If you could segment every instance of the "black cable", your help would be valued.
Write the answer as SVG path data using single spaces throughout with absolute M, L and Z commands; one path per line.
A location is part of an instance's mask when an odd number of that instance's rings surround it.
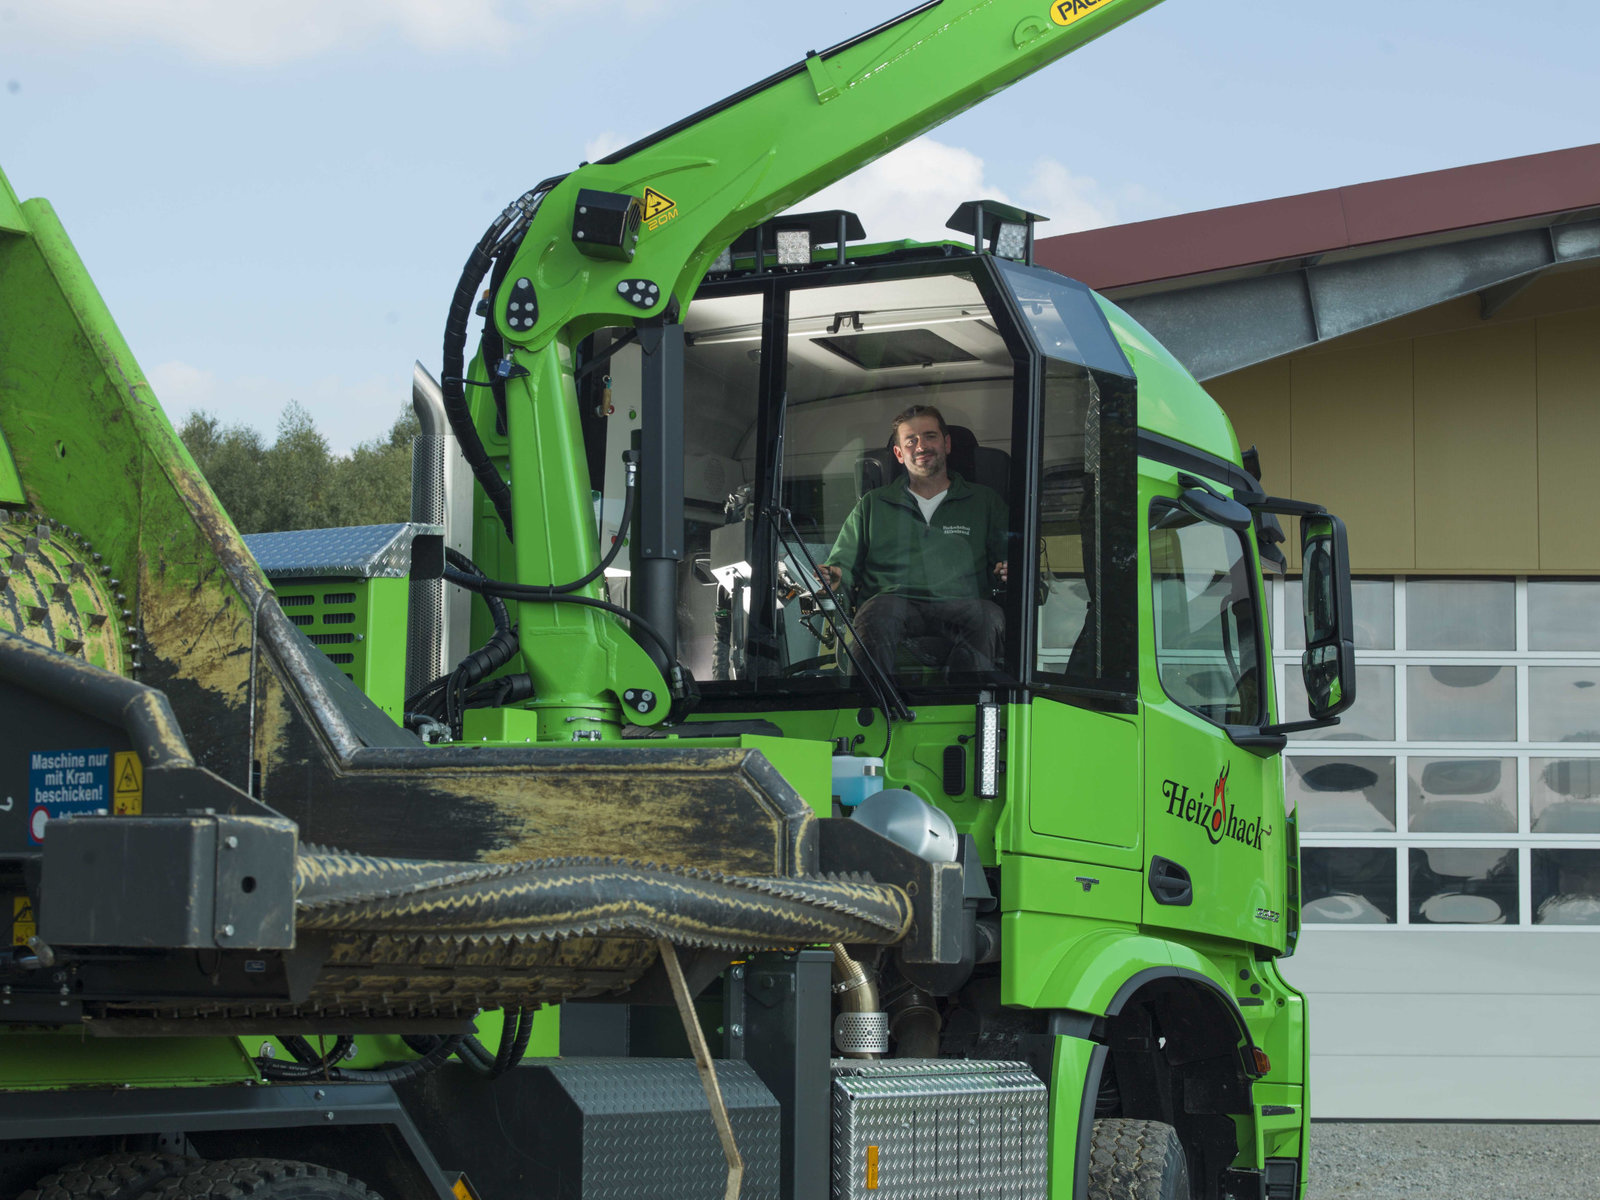
M 457 700 L 460 693 L 509 660 L 506 643 L 512 639 L 510 615 L 503 601 L 497 596 L 481 595 L 496 630 L 490 641 L 467 656 L 446 675 L 435 680 L 405 701 L 406 710 L 434 719 L 441 719 L 454 730 L 458 728 L 459 706 Z M 486 578 L 483 572 L 468 556 L 453 548 L 446 547 L 446 561 L 457 569 L 478 578 Z M 472 677 L 467 679 L 462 673 L 465 668 Z M 477 664 L 475 675 L 469 664 Z
M 631 450 L 623 454 L 626 465 L 626 479 L 623 511 L 620 517 L 617 532 L 607 553 L 591 570 L 579 579 L 563 584 L 545 585 L 518 584 L 514 585 L 524 593 L 516 598 L 525 599 L 552 598 L 576 591 L 596 581 L 616 559 L 624 546 L 635 508 L 637 477 L 636 461 Z M 487 578 L 478 570 L 479 578 Z
M 386 1064 L 379 1068 L 334 1070 L 329 1074 L 333 1080 L 345 1082 L 392 1083 L 405 1081 L 434 1070 L 454 1054 L 466 1035 L 452 1035 L 441 1040 L 439 1045 L 419 1059 L 406 1062 Z
M 553 593 L 541 587 L 471 577 L 447 567 L 444 576 L 448 581 L 470 590 L 496 594 L 506 599 L 566 603 L 599 609 L 624 619 L 654 642 L 669 665 L 676 662 L 666 638 L 650 624 L 631 610 L 602 600 L 564 593 Z
M 516 1020 L 515 1029 L 508 1037 L 508 1027 L 503 1025 L 500 1045 L 495 1064 L 496 1075 L 502 1075 L 517 1066 L 525 1055 L 532 1033 L 536 1009 L 520 1008 L 514 1010 Z M 504 1020 L 510 1022 L 513 1010 L 506 1010 Z
M 504 604 L 498 597 L 484 595 L 483 598 L 490 614 L 496 632 L 509 629 L 511 623 L 509 613 Z M 452 547 L 446 547 L 446 561 L 457 568 L 482 578 L 488 578 L 485 574 L 470 557 Z
M 344 1074 L 334 1064 L 342 1060 L 354 1041 L 351 1035 L 340 1035 L 326 1054 L 318 1055 L 303 1038 L 295 1036 L 279 1038 L 283 1045 L 298 1061 L 294 1063 L 283 1063 L 271 1058 L 257 1057 L 255 1062 L 263 1078 L 280 1081 L 321 1079 L 338 1080 Z
M 473 474 L 493 505 L 509 540 L 514 536 L 509 488 L 488 456 L 464 399 L 465 354 L 468 324 L 476 305 L 477 289 L 502 249 L 502 239 L 520 237 L 549 191 L 559 180 L 542 182 L 505 209 L 486 230 L 464 264 L 449 308 L 444 332 L 441 390 L 447 418 Z

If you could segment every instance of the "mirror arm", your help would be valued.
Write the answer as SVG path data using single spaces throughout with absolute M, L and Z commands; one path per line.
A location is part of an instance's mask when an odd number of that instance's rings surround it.
M 1335 726 L 1341 723 L 1339 716 L 1300 721 L 1279 723 L 1263 727 L 1262 734 L 1284 735 Z
M 1264 759 L 1285 749 L 1290 734 L 1338 725 L 1340 721 L 1338 717 L 1273 724 L 1264 726 L 1226 726 L 1225 730 L 1230 740 L 1236 745 Z
M 1262 758 L 1267 758 L 1282 751 L 1286 747 L 1287 737 L 1283 734 L 1276 731 L 1278 727 L 1238 726 L 1230 725 L 1224 727 L 1226 734 L 1234 744 Z

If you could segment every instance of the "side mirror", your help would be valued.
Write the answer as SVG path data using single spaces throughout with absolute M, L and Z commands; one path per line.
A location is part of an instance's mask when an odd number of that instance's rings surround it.
M 1303 595 L 1306 648 L 1301 662 L 1311 718 L 1322 721 L 1345 711 L 1355 702 L 1356 690 L 1353 614 L 1346 529 L 1340 518 L 1326 513 L 1301 517 Z

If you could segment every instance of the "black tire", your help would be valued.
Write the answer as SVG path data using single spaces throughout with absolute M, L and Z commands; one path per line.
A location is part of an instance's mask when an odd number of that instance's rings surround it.
M 319 1165 L 283 1160 L 241 1158 L 209 1161 L 196 1166 L 183 1175 L 168 1179 L 146 1194 L 147 1200 L 382 1200 L 361 1182 L 341 1173 Z
M 1173 1126 L 1155 1121 L 1114 1118 L 1094 1121 L 1090 1148 L 1087 1193 L 1089 1200 L 1192 1200 L 1185 1151 Z
M 172 1154 L 129 1152 L 107 1155 L 69 1165 L 41 1179 L 34 1188 L 22 1193 L 18 1200 L 135 1200 L 146 1195 L 151 1186 L 183 1173 L 199 1161 Z

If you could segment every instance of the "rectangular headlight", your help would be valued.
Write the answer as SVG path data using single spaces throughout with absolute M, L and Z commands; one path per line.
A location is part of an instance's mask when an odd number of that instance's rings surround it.
M 999 767 L 1000 705 L 992 703 L 980 703 L 977 708 L 976 749 L 976 764 L 975 779 L 977 796 L 987 799 L 999 796 Z

